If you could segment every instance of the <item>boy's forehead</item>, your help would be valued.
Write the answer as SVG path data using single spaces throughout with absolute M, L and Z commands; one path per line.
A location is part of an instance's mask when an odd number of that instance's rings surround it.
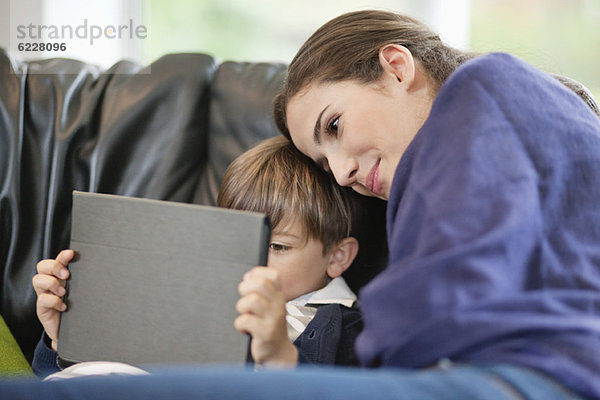
M 272 228 L 272 235 L 286 236 L 293 237 L 300 239 L 303 241 L 308 241 L 309 237 L 309 231 L 308 227 L 306 223 L 296 216 L 292 215 L 288 215 Z
M 292 215 L 289 215 L 284 218 L 280 220 L 278 224 L 272 228 L 272 234 L 285 235 L 302 237 L 307 234 L 307 229 L 305 223 L 298 218 Z

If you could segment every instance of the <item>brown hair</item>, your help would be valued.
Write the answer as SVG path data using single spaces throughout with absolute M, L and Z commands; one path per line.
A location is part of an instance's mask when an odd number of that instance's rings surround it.
M 297 150 L 290 141 L 281 136 L 265 140 L 236 158 L 227 169 L 217 198 L 217 206 L 264 213 L 269 217 L 273 229 L 281 223 L 289 223 L 295 219 L 303 224 L 307 238 L 312 237 L 322 242 L 324 255 L 335 243 L 350 235 L 351 225 L 352 205 L 348 188 L 343 188 L 335 184 L 332 177 L 320 169 L 309 159 Z
M 333 82 L 347 80 L 352 80 L 362 83 L 370 83 L 379 79 L 383 71 L 379 61 L 379 49 L 388 44 L 397 44 L 406 47 L 428 75 L 433 88 L 436 92 L 448 76 L 462 63 L 473 56 L 445 45 L 437 34 L 433 32 L 424 24 L 410 17 L 391 12 L 374 10 L 367 10 L 347 13 L 330 20 L 313 33 L 301 47 L 289 66 L 283 88 L 274 100 L 274 117 L 279 130 L 290 140 L 290 135 L 287 127 L 286 110 L 289 99 L 313 82 Z

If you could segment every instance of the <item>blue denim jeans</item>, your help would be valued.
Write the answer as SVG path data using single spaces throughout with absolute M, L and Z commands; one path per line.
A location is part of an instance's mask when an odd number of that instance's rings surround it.
M 90 376 L 46 382 L 35 379 L 10 379 L 0 380 L 0 397 L 8 399 L 42 399 L 47 400 L 62 399 L 191 399 L 277 399 L 326 399 L 330 400 L 411 399 L 424 400 L 467 399 L 504 400 L 529 399 L 551 400 L 556 399 L 580 399 L 572 393 L 553 381 L 528 369 L 505 365 L 477 366 L 452 365 L 446 368 L 434 368 L 418 371 L 395 369 L 366 369 L 331 367 L 306 367 L 293 370 L 267 370 L 257 371 L 247 368 L 201 367 L 185 367 L 154 370 L 150 375 L 139 376 L 125 375 Z

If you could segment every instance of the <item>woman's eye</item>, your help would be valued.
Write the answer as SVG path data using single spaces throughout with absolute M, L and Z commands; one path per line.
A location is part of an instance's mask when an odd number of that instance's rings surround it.
M 332 136 L 337 137 L 338 130 L 339 124 L 339 117 L 335 117 L 328 123 L 327 128 L 327 133 Z
M 270 249 L 276 252 L 282 252 L 288 250 L 289 250 L 289 248 L 288 246 L 276 243 L 270 243 L 269 246 Z

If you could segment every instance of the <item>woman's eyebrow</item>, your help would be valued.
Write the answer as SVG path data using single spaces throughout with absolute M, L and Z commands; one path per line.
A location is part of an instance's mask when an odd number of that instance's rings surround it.
M 316 121 L 314 129 L 313 138 L 314 142 L 318 145 L 322 144 L 321 143 L 321 134 L 322 116 L 329 106 L 328 104 L 320 113 Z

